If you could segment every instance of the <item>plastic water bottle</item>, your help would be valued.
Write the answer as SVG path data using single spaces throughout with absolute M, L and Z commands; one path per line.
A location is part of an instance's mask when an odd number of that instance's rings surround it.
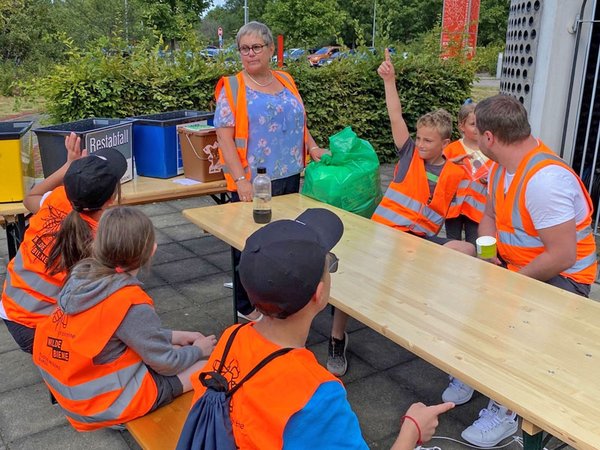
M 266 168 L 262 167 L 257 167 L 257 175 L 253 181 L 253 217 L 255 222 L 263 224 L 271 221 L 272 214 L 271 207 L 271 180 L 266 174 Z

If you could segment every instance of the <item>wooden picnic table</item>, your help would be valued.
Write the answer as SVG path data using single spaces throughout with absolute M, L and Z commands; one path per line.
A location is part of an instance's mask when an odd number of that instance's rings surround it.
M 121 203 L 126 205 L 150 203 L 203 195 L 211 195 L 217 204 L 227 202 L 227 192 L 225 180 L 193 184 L 180 184 L 175 181 L 183 180 L 184 176 L 167 179 L 163 179 L 138 176 L 129 182 L 122 185 L 122 196 Z M 21 201 L 12 203 L 0 203 L 0 224 L 6 228 L 9 259 L 14 257 L 23 237 L 25 229 L 25 217 L 29 212 Z
M 542 450 L 543 430 L 578 449 L 600 449 L 600 389 L 597 384 L 600 373 L 600 304 L 491 264 L 454 251 L 297 194 L 272 198 L 273 220 L 296 217 L 307 208 L 322 207 L 335 211 L 345 223 L 344 236 L 333 250 L 340 259 L 339 271 L 332 276 L 331 303 L 396 343 L 515 411 L 521 416 L 525 449 Z M 252 221 L 252 203 L 231 203 L 223 205 L 184 210 L 183 215 L 202 229 L 241 250 L 247 237 L 260 226 Z

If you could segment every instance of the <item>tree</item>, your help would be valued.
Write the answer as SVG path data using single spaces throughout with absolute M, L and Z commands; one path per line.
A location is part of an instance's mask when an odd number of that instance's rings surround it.
M 510 4 L 510 0 L 481 0 L 480 9 L 480 17 L 478 31 L 478 46 L 486 46 L 492 44 L 504 44 L 506 37 Z
M 287 46 L 310 47 L 316 45 L 322 45 L 334 43 L 339 37 L 342 26 L 348 17 L 340 7 L 337 0 L 323 0 L 316 2 L 312 0 L 269 0 L 262 18 L 270 27 L 274 34 L 283 34 L 286 38 Z
M 199 23 L 201 15 L 208 9 L 212 2 L 211 0 L 141 0 L 144 5 L 143 9 L 148 25 L 154 27 L 157 33 L 162 35 L 164 39 L 170 42 L 173 49 L 177 40 L 185 36 L 190 29 Z

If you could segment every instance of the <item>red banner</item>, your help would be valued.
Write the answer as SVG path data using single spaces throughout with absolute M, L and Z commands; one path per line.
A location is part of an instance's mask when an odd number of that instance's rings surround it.
M 441 43 L 442 49 L 442 58 L 454 57 L 463 54 L 470 60 L 475 54 L 477 41 L 478 22 L 480 5 L 480 0 L 444 0 L 442 23 Z

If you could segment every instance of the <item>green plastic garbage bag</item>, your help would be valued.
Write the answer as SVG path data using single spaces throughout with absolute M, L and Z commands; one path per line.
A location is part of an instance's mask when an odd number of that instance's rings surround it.
M 379 167 L 379 160 L 372 146 L 368 141 L 358 138 L 355 132 L 349 126 L 329 138 L 329 148 L 332 155 L 324 154 L 320 162 L 312 162 L 306 167 L 302 194 L 348 211 L 370 218 L 380 201 L 382 196 L 380 184 Z

